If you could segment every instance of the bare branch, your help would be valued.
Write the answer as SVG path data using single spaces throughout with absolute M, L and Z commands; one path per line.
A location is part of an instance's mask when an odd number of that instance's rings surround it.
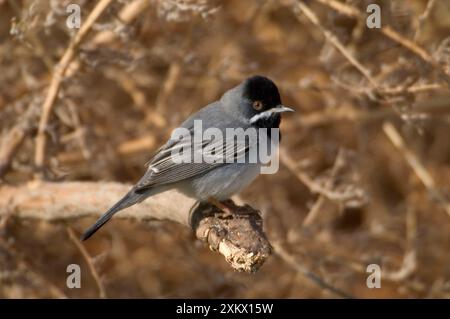
M 409 207 L 406 217 L 406 244 L 407 246 L 404 255 L 402 265 L 398 270 L 394 271 L 384 271 L 383 275 L 383 279 L 392 281 L 396 282 L 405 280 L 414 273 L 417 269 L 417 251 L 416 247 L 417 233 L 417 214 L 414 207 Z
M 332 293 L 342 298 L 346 298 L 348 299 L 353 297 L 337 288 L 327 283 L 321 278 L 317 275 L 307 269 L 295 260 L 295 258 L 286 251 L 280 243 L 275 242 L 274 247 L 275 253 L 284 261 L 294 269 L 312 281 L 323 289 Z
M 311 193 L 319 194 L 332 201 L 345 202 L 355 198 L 355 193 L 351 191 L 345 192 L 341 192 L 335 191 L 331 189 L 326 185 L 324 186 L 317 182 L 306 173 L 298 169 L 295 161 L 284 148 L 280 148 L 280 161 L 309 189 Z
M 66 229 L 70 239 L 74 244 L 80 252 L 88 265 L 88 266 L 95 281 L 99 290 L 100 298 L 107 298 L 106 291 L 99 275 L 91 257 L 83 245 L 79 240 L 74 231 L 71 227 L 67 227 Z
M 31 103 L 28 109 L 22 118 L 18 121 L 16 125 L 12 127 L 0 144 L 0 178 L 5 175 L 8 170 L 15 155 L 18 150 L 26 137 L 32 129 L 34 120 L 37 119 L 37 114 L 35 104 Z
M 315 13 L 306 5 L 301 1 L 297 1 L 297 5 L 300 10 L 315 26 L 319 28 L 329 42 L 335 46 L 338 51 L 356 68 L 364 75 L 369 82 L 373 88 L 377 88 L 378 85 L 371 75 L 370 71 L 357 60 L 349 51 L 338 39 L 334 34 L 324 27 L 320 21 Z
M 174 191 L 170 191 L 154 196 L 149 200 L 129 208 L 117 214 L 117 218 L 132 218 L 140 221 L 147 220 L 169 220 L 177 222 L 191 228 L 199 239 L 207 243 L 211 249 L 221 253 L 235 270 L 250 272 L 256 272 L 270 255 L 271 251 L 271 246 L 263 232 L 263 225 L 259 212 L 247 205 L 243 206 L 234 206 L 235 215 L 224 218 L 217 209 L 208 204 L 203 203 L 190 210 L 196 204 L 194 200 Z M 56 183 L 36 182 L 21 186 L 0 186 L 0 207 L 14 207 L 15 216 L 24 219 L 37 219 L 55 222 L 86 217 L 96 217 L 104 212 L 129 190 L 130 186 L 116 183 L 73 182 Z M 0 208 L 0 216 L 5 215 L 9 212 Z
M 380 30 L 382 34 L 389 38 L 393 41 L 399 44 L 419 57 L 430 66 L 439 72 L 441 76 L 445 79 L 447 83 L 450 83 L 450 75 L 447 74 L 442 66 L 438 64 L 434 58 L 424 49 L 412 40 L 406 38 L 397 32 L 389 26 L 383 26 Z M 356 8 L 350 5 L 334 0 L 315 0 L 347 16 L 360 20 L 365 19 L 365 15 Z
M 393 124 L 389 122 L 385 122 L 383 125 L 383 130 L 386 135 L 395 147 L 402 153 L 404 157 L 407 162 L 424 185 L 432 197 L 436 199 L 441 205 L 448 215 L 450 216 L 450 205 L 443 194 L 439 191 L 433 178 L 421 162 L 413 152 L 408 149 L 402 137 Z
M 68 46 L 61 59 L 56 66 L 52 78 L 45 100 L 42 107 L 42 114 L 39 123 L 38 133 L 36 140 L 35 163 L 38 168 L 43 168 L 45 158 L 46 136 L 45 131 L 61 84 L 66 71 L 75 55 L 77 49 L 89 32 L 92 26 L 99 17 L 106 9 L 108 7 L 112 0 L 101 0 L 96 6 L 87 18 L 80 29 Z
M 321 193 L 318 199 L 317 199 L 312 207 L 306 216 L 303 221 L 303 226 L 309 226 L 313 224 L 317 217 L 326 200 L 326 196 Z M 336 176 L 339 170 L 343 165 L 344 157 L 344 153 L 342 149 L 340 149 L 336 157 L 335 162 L 333 166 L 330 179 L 327 180 L 325 186 L 328 189 L 333 187 L 335 183 Z

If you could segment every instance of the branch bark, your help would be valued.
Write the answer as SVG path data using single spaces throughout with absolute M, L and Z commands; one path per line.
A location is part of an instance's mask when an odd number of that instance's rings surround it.
M 197 238 L 208 244 L 211 249 L 220 253 L 234 269 L 239 271 L 256 272 L 271 254 L 271 246 L 262 230 L 263 224 L 259 212 L 247 205 L 243 206 L 237 206 L 233 203 L 228 204 L 233 206 L 234 215 L 225 217 L 217 208 L 206 203 L 196 204 L 195 200 L 187 197 L 175 191 L 170 191 L 154 196 L 150 199 L 116 214 L 117 218 L 131 218 L 139 221 L 150 220 L 171 220 L 191 228 L 195 233 Z M 26 185 L 16 186 L 5 185 L 0 187 L 0 217 L 14 211 L 14 216 L 21 219 L 35 219 L 53 222 L 64 221 L 88 217 L 98 217 L 111 206 L 129 190 L 131 186 L 117 183 L 75 182 L 53 183 L 36 181 Z

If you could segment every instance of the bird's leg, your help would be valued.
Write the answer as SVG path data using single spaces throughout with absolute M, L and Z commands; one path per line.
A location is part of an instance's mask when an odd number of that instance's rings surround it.
M 224 212 L 224 217 L 229 217 L 234 215 L 235 214 L 234 210 L 229 207 L 222 202 L 219 201 L 214 198 L 210 197 L 209 199 L 208 197 L 208 202 Z

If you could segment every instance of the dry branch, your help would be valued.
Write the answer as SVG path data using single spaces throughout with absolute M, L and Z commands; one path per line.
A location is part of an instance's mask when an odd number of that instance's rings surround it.
M 389 122 L 385 122 L 383 125 L 383 130 L 386 135 L 392 143 L 403 155 L 405 159 L 414 172 L 424 185 L 432 198 L 436 199 L 450 217 L 450 205 L 445 197 L 437 187 L 434 179 L 419 159 L 406 145 L 402 137 L 393 124 Z
M 450 82 L 450 75 L 446 73 L 444 69 L 427 51 L 412 40 L 405 37 L 397 32 L 388 25 L 381 26 L 380 32 L 387 37 L 393 41 L 399 44 L 419 57 L 430 66 L 434 69 L 438 71 L 442 78 L 449 84 Z M 335 0 L 315 0 L 335 10 L 340 13 L 358 20 L 365 20 L 366 16 L 355 7 Z
M 130 24 L 152 3 L 148 0 L 135 0 L 135 1 L 125 4 L 118 14 L 118 19 L 124 24 Z M 92 41 L 96 45 L 104 45 L 113 40 L 117 37 L 117 34 L 110 30 L 105 30 L 96 34 Z
M 308 226 L 312 225 L 314 221 L 315 221 L 327 198 L 325 195 L 321 194 L 320 195 L 306 216 L 303 221 L 303 226 Z M 327 180 L 324 186 L 325 188 L 329 189 L 333 187 L 335 183 L 337 173 L 344 164 L 344 153 L 342 149 L 340 149 L 334 163 L 330 179 Z
M 6 135 L 0 144 L 0 178 L 4 176 L 10 167 L 13 159 L 16 153 L 22 144 L 26 137 L 30 132 L 33 128 L 34 122 L 38 115 L 34 104 L 31 104 L 27 111 L 19 121 L 11 129 Z
M 318 194 L 332 201 L 343 202 L 348 201 L 356 197 L 353 192 L 339 192 L 334 190 L 327 187 L 328 185 L 324 186 L 317 182 L 306 173 L 298 169 L 296 161 L 292 158 L 285 148 L 280 148 L 280 160 L 282 164 L 286 166 L 293 175 L 298 179 L 308 188 L 311 193 Z
M 338 39 L 333 33 L 324 27 L 320 21 L 315 13 L 306 5 L 301 1 L 297 1 L 297 7 L 323 34 L 330 43 L 365 77 L 373 88 L 377 88 L 378 85 L 371 75 L 371 72 L 356 59 L 350 52 Z
M 393 125 L 388 122 L 384 122 L 383 129 L 385 133 L 394 145 L 401 150 L 408 163 L 433 197 L 438 200 L 446 212 L 450 215 L 450 205 L 440 191 L 436 188 L 434 180 L 414 154 L 405 146 L 402 138 Z M 319 28 L 327 39 L 340 51 L 342 55 L 366 77 L 374 88 L 378 89 L 378 83 L 370 77 L 370 72 L 353 56 L 331 32 L 324 28 L 317 17 L 314 12 L 309 9 L 302 1 L 297 1 L 298 8 L 304 13 L 311 22 Z M 431 56 L 423 49 L 413 42 L 403 37 L 394 31 L 389 27 L 383 27 L 382 33 L 409 49 L 438 70 L 442 71 Z M 357 9 L 340 3 L 333 0 L 317 0 L 327 5 L 340 12 L 356 18 L 361 18 L 361 15 Z M 314 185 L 306 174 L 296 171 L 296 176 L 312 189 Z M 293 167 L 294 163 L 287 161 L 286 155 L 281 157 L 291 170 L 295 171 Z
M 278 242 L 275 242 L 274 246 L 276 254 L 296 271 L 312 281 L 316 284 L 323 289 L 336 295 L 342 298 L 349 299 L 353 297 L 347 293 L 327 283 L 321 278 L 317 275 L 307 269 L 302 265 L 291 255 L 284 249 L 282 244 Z
M 402 263 L 401 267 L 397 270 L 393 271 L 384 271 L 383 275 L 383 279 L 392 281 L 396 282 L 403 281 L 413 274 L 417 269 L 417 251 L 416 247 L 417 235 L 417 214 L 414 207 L 409 207 L 406 218 L 406 249 L 404 254 Z
M 192 228 L 198 238 L 208 244 L 210 248 L 221 253 L 235 270 L 250 272 L 256 272 L 270 255 L 271 247 L 262 230 L 262 220 L 258 212 L 249 206 L 234 206 L 236 214 L 226 218 L 209 204 L 201 204 L 190 210 L 195 205 L 195 201 L 175 191 L 167 191 L 117 214 L 117 218 L 132 218 L 140 221 L 147 220 L 171 220 Z M 130 186 L 116 183 L 74 182 L 56 183 L 35 182 L 27 185 L 17 186 L 0 186 L 0 216 L 7 214 L 11 207 L 18 218 L 27 219 L 36 219 L 56 222 L 85 217 L 97 217 L 105 211 L 129 190 Z
M 95 22 L 110 4 L 112 0 L 101 0 L 95 7 L 85 21 L 79 31 L 70 43 L 59 62 L 56 66 L 54 70 L 47 94 L 42 107 L 42 114 L 40 119 L 38 132 L 36 140 L 35 163 L 38 169 L 43 167 L 45 160 L 46 137 L 45 132 L 59 89 L 64 78 L 71 75 L 79 68 L 80 64 L 74 60 L 76 52 Z M 124 24 L 131 23 L 149 4 L 149 0 L 136 0 L 123 7 L 119 14 L 119 18 Z M 115 34 L 111 30 L 106 30 L 99 33 L 93 38 L 92 42 L 97 45 L 104 44 L 114 39 Z M 36 177 L 42 177 L 39 173 Z
M 66 229 L 70 239 L 74 244 L 80 252 L 85 260 L 96 283 L 99 290 L 99 294 L 100 298 L 107 298 L 106 290 L 105 289 L 99 274 L 94 264 L 93 260 L 82 243 L 80 242 L 75 233 L 71 227 L 67 227 Z
M 47 94 L 42 107 L 42 114 L 39 123 L 38 133 L 36 139 L 35 162 L 37 168 L 43 168 L 45 158 L 46 138 L 45 131 L 60 87 L 66 71 L 75 55 L 77 49 L 88 33 L 94 23 L 98 18 L 106 9 L 112 0 L 101 0 L 96 6 L 87 18 L 85 22 L 68 46 L 61 59 L 55 68 Z

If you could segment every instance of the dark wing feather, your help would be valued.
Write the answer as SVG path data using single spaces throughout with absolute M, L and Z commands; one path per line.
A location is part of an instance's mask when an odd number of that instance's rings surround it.
M 192 177 L 201 175 L 217 167 L 228 164 L 232 160 L 236 161 L 247 154 L 250 148 L 250 144 L 241 145 L 217 139 L 202 141 L 200 148 L 202 151 L 206 148 L 216 150 L 215 157 L 220 160 L 210 163 L 205 162 L 197 163 L 194 162 L 184 163 L 175 160 L 173 151 L 185 147 L 194 149 L 192 142 L 192 138 L 185 140 L 171 140 L 162 147 L 158 152 L 148 163 L 148 170 L 135 187 L 135 193 L 142 193 L 155 186 L 165 185 L 178 182 Z

